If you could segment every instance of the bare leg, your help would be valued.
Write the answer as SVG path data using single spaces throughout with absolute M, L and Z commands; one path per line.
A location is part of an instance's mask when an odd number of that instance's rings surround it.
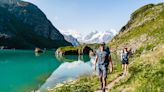
M 127 70 L 127 64 L 125 64 L 125 71 L 124 72 L 126 76 Z
M 128 72 L 128 65 L 127 63 L 125 69 L 126 67 L 126 75 Z
M 124 70 L 124 64 L 122 64 L 122 70 Z
M 123 76 L 124 75 L 126 74 L 126 64 L 124 64 Z
M 106 78 L 103 78 L 103 87 L 102 92 L 105 92 L 106 84 Z
M 100 83 L 101 85 L 101 89 L 103 89 L 103 82 L 102 77 L 99 77 Z
M 106 78 L 103 78 L 103 88 L 106 88 Z

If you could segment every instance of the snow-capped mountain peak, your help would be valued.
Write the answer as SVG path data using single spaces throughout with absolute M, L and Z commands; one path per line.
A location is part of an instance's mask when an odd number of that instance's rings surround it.
M 84 36 L 77 32 L 69 31 L 63 33 L 63 34 L 68 36 L 69 35 L 72 35 L 73 38 L 70 39 L 70 36 L 69 37 L 69 42 L 72 42 L 73 44 L 78 43 L 84 43 L 89 44 L 100 43 L 105 42 L 106 43 L 110 41 L 118 32 L 116 30 L 112 29 L 105 31 L 96 31 L 98 30 L 94 31 L 93 31 L 85 35 Z M 68 37 L 65 36 L 65 39 L 68 39 Z M 74 38 L 74 40 L 72 39 Z M 75 40 L 76 39 L 78 40 Z
M 63 31 L 62 34 L 66 35 L 70 35 L 75 38 L 77 39 L 83 37 L 81 36 L 83 35 L 78 32 L 69 30 L 67 31 Z
M 90 32 L 89 34 L 85 35 L 80 39 L 84 40 L 87 40 L 92 38 L 92 36 L 97 34 L 98 33 L 97 29 L 96 31 Z
M 116 31 L 112 29 L 113 30 L 101 31 L 97 31 L 89 33 L 88 35 L 84 36 L 80 39 L 78 39 L 80 43 L 85 43 L 89 44 L 96 43 L 100 43 L 105 42 L 106 43 L 110 41 L 113 37 L 114 36 L 117 34 L 117 31 Z

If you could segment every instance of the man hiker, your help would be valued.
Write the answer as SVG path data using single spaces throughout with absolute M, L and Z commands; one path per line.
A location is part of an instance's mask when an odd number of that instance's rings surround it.
M 123 75 L 126 75 L 128 71 L 129 57 L 129 50 L 128 52 L 127 48 L 124 48 L 121 54 L 122 66 L 123 71 Z
M 108 71 L 108 66 L 110 63 L 110 72 L 112 72 L 113 68 L 112 60 L 111 59 L 109 47 L 105 46 L 105 43 L 102 43 L 99 47 L 99 48 L 96 53 L 96 58 L 94 67 L 96 71 L 96 65 L 98 62 L 98 70 L 99 78 L 101 85 L 101 90 L 104 92 L 105 92 L 106 82 L 107 75 Z

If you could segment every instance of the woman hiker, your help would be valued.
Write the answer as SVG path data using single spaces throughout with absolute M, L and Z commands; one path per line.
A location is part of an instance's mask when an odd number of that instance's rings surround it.
M 123 75 L 127 75 L 128 71 L 129 57 L 129 50 L 128 52 L 127 48 L 124 48 L 121 54 L 122 67 L 123 71 Z

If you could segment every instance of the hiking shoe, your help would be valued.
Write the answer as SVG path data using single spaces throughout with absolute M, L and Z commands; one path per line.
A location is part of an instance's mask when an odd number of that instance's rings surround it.
M 102 92 L 105 92 L 105 88 L 104 89 L 103 87 Z
M 125 73 L 121 73 L 121 74 L 118 75 L 121 76 Z

